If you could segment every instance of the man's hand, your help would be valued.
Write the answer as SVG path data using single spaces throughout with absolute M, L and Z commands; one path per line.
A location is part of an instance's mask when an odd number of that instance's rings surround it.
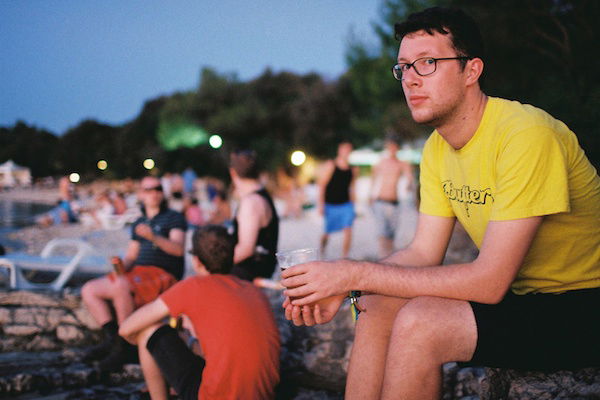
M 345 260 L 334 262 L 325 262 L 319 261 L 306 263 L 294 266 L 282 271 L 282 285 L 288 289 L 284 291 L 284 295 L 294 298 L 291 303 L 296 306 L 302 306 L 311 304 L 323 299 L 336 295 L 346 294 L 347 292 L 358 288 L 352 287 L 353 281 L 353 263 Z
M 141 223 L 137 225 L 135 229 L 135 233 L 140 236 L 149 241 L 153 241 L 154 237 L 154 233 L 151 227 L 147 224 L 146 224 Z
M 293 321 L 294 325 L 299 326 L 303 325 L 308 326 L 330 322 L 337 313 L 346 295 L 338 295 L 336 296 L 329 297 L 311 305 L 306 305 L 301 307 L 292 305 L 288 296 L 282 305 L 285 309 L 285 313 L 286 319 Z

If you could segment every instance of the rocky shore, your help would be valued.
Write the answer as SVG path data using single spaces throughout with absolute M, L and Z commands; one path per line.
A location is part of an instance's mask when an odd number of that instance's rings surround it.
M 84 350 L 98 340 L 98 328 L 81 303 L 78 289 L 76 285 L 67 288 L 61 293 L 38 293 L 0 290 L 0 398 L 61 400 L 66 399 L 139 399 L 144 385 L 140 367 L 135 364 L 127 365 L 122 372 L 103 377 L 92 367 L 80 361 Z M 282 382 L 277 399 L 342 399 L 354 328 L 347 305 L 330 324 L 314 327 L 296 327 L 283 317 L 281 292 L 265 289 L 278 323 L 282 342 L 281 367 Z M 467 400 L 500 398 L 517 399 L 600 398 L 600 372 L 594 369 L 560 373 L 551 376 L 478 368 L 459 368 L 454 362 L 444 366 L 444 400 Z M 18 245 L 9 249 L 38 254 L 47 242 L 54 238 L 79 238 L 89 243 L 102 255 L 124 254 L 129 238 L 129 228 L 111 231 L 93 229 L 77 224 L 47 227 L 27 227 L 8 234 L 9 243 Z M 300 218 L 281 220 L 279 250 L 317 246 L 323 223 L 317 214 L 309 212 Z M 377 260 L 376 231 L 368 208 L 361 213 L 355 224 L 355 233 L 351 258 Z M 478 253 L 459 226 L 455 232 L 445 262 L 459 262 L 473 259 Z M 412 239 L 416 221 L 416 209 L 409 204 L 402 208 L 401 229 L 396 242 L 397 247 L 405 245 Z M 338 257 L 341 251 L 341 237 L 333 236 L 329 250 L 322 258 L 330 259 Z

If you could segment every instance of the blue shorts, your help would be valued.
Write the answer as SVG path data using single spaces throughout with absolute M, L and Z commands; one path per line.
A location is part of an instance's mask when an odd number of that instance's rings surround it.
M 324 208 L 325 222 L 325 232 L 328 233 L 336 232 L 352 226 L 355 217 L 354 206 L 352 202 L 340 204 L 332 204 L 326 203 Z

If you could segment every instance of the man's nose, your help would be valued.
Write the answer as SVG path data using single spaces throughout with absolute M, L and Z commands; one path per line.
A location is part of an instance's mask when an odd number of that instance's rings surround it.
M 402 83 L 407 86 L 413 86 L 417 84 L 421 79 L 421 75 L 417 74 L 414 67 L 412 67 L 402 73 Z

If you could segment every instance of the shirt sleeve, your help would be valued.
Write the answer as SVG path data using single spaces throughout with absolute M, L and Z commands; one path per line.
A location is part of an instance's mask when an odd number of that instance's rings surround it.
M 187 293 L 189 289 L 191 282 L 189 279 L 186 279 L 177 283 L 161 294 L 160 297 L 167 306 L 169 310 L 170 316 L 176 317 L 184 313 L 184 309 L 185 305 L 189 303 L 186 298 L 185 293 Z
M 546 127 L 532 127 L 516 133 L 506 138 L 498 158 L 496 172 L 496 191 L 492 210 L 490 220 L 507 220 L 546 215 L 570 211 L 568 179 L 568 169 L 564 147 L 553 131 Z
M 420 169 L 420 194 L 421 198 L 419 210 L 423 214 L 446 217 L 454 217 L 455 215 L 452 209 L 449 201 L 443 190 L 443 183 L 440 176 L 440 169 L 441 155 L 439 149 L 439 145 L 435 140 L 434 133 L 427 141 L 424 147 Z

